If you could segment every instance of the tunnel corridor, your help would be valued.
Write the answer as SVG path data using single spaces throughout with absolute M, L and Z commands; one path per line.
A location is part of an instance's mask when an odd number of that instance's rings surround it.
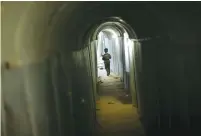
M 125 92 L 123 82 L 121 82 L 119 76 L 114 76 L 116 75 L 112 74 L 109 77 L 105 76 L 101 77 L 103 82 L 97 87 L 101 90 L 99 92 L 100 98 L 98 102 L 97 100 L 97 109 L 96 113 L 97 117 L 97 127 L 96 125 L 97 132 L 96 136 L 109 136 L 113 135 L 120 136 L 126 135 L 127 136 L 134 136 L 132 135 L 139 136 L 144 136 L 144 133 L 143 128 L 140 121 L 139 116 L 137 112 L 137 108 L 133 107 L 132 104 L 132 99 Z
M 137 108 L 133 107 L 136 101 L 132 101 L 135 97 L 135 88 L 131 88 L 129 82 L 135 81 L 135 79 L 131 79 L 130 77 L 134 78 L 134 76 L 127 77 L 131 74 L 135 75 L 132 73 L 126 74 L 134 70 L 133 62 L 134 58 L 134 46 L 137 46 L 129 37 L 128 33 L 124 27 L 122 23 L 117 22 L 120 18 L 116 17 L 116 22 L 103 22 L 98 28 L 101 28 L 98 34 L 96 42 L 97 43 L 92 45 L 96 47 L 97 62 L 98 80 L 97 90 L 96 109 L 96 136 L 108 136 L 115 135 L 124 136 L 122 135 L 131 136 L 143 136 L 144 132 L 137 112 Z M 107 75 L 106 69 L 104 63 L 102 59 L 103 52 L 106 47 L 109 53 L 112 57 L 110 60 L 111 75 Z M 119 24 L 120 29 L 113 24 Z M 121 22 L 125 22 L 121 18 Z M 114 17 L 111 19 L 115 20 Z
M 97 111 L 98 107 L 97 101 L 105 92 L 99 88 L 108 83 L 100 83 L 101 71 L 105 71 L 100 59 L 104 48 L 107 47 L 113 56 L 111 60 L 111 67 L 112 75 L 106 78 L 107 81 L 112 79 L 111 85 L 114 87 L 117 81 L 122 87 L 120 92 L 127 93 L 131 96 L 129 108 L 134 112 L 129 112 L 129 116 L 135 120 L 127 128 L 124 124 L 125 129 L 140 124 L 145 136 L 168 136 L 185 135 L 196 136 L 200 134 L 201 110 L 201 54 L 201 15 L 201 2 L 81 2 L 39 2 L 1 2 L 1 83 L 2 87 L 1 96 L 1 104 L 2 108 L 1 112 L 2 136 L 97 136 L 97 122 L 99 114 L 102 110 Z M 105 104 L 110 110 L 103 109 L 107 112 L 111 111 L 114 104 Z M 115 123 L 116 118 L 112 116 L 108 118 L 109 123 Z M 137 134 L 137 132 L 131 132 L 128 136 Z M 118 81 L 114 76 L 118 75 Z M 117 115 L 123 113 L 119 111 Z M 118 128 L 113 126 L 114 130 Z M 120 104 L 117 109 L 122 105 Z

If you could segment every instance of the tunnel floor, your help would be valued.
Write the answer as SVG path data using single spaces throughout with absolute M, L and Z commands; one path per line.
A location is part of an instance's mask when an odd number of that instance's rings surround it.
M 117 77 L 112 74 L 108 77 L 101 77 L 102 81 L 102 82 L 99 86 L 99 94 L 100 98 L 97 102 L 97 113 L 96 111 L 97 117 L 97 135 L 100 136 L 135 136 L 144 136 L 144 134 L 141 123 L 139 119 L 139 117 L 137 113 L 137 109 L 132 106 L 130 97 L 125 95 L 124 90 L 123 82 L 120 81 L 120 78 Z

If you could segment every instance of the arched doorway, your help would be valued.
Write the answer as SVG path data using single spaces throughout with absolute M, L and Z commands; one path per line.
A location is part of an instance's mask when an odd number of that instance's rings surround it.
M 126 111 L 122 114 L 126 114 L 127 111 L 132 111 L 132 105 L 136 111 L 141 109 L 138 105 L 137 91 L 138 87 L 137 82 L 138 78 L 137 73 L 138 71 L 136 66 L 139 60 L 136 55 L 141 51 L 139 50 L 140 44 L 137 39 L 136 35 L 130 26 L 124 21 L 120 18 L 116 17 L 112 17 L 100 22 L 99 24 L 92 27 L 88 34 L 86 42 L 90 50 L 91 64 L 92 67 L 93 83 L 95 94 L 96 101 L 100 101 L 98 103 L 102 103 L 101 102 L 100 98 L 106 99 L 102 97 L 101 91 L 104 92 L 104 90 L 100 89 L 100 83 L 108 82 L 108 84 L 115 84 L 118 82 L 117 86 L 122 84 L 123 85 L 119 92 L 118 98 L 123 105 L 130 106 L 130 109 Z M 104 65 L 102 60 L 102 56 L 104 48 L 108 48 L 110 53 L 112 57 L 111 62 L 111 73 L 112 71 L 111 77 L 107 78 L 102 78 L 107 76 L 104 70 Z M 96 107 L 97 110 L 103 110 L 104 112 L 104 107 L 109 107 L 105 106 L 101 108 L 97 103 Z M 113 99 L 111 96 L 108 100 L 108 104 L 110 104 L 109 99 Z M 121 80 L 109 80 L 113 78 Z M 106 90 L 106 93 L 113 93 Z M 119 89 L 118 87 L 111 89 Z M 121 110 L 119 109 L 113 109 L 116 110 Z M 106 112 L 102 114 L 107 114 Z M 118 119 L 121 120 L 121 118 Z M 100 118 L 102 117 L 97 117 Z
M 96 24 L 87 32 L 86 44 L 90 45 L 92 61 L 96 62 L 93 64 L 93 69 L 95 69 L 94 74 L 96 78 L 94 82 L 97 82 L 100 75 L 98 68 L 102 68 L 103 64 L 102 59 L 101 61 L 101 56 L 103 52 L 103 47 L 107 47 L 112 54 L 113 58 L 111 62 L 111 70 L 114 74 L 119 76 L 122 82 L 124 82 L 124 86 L 131 94 L 133 98 L 132 97 L 132 101 L 134 106 L 138 107 L 137 102 L 137 90 L 138 86 L 137 83 L 138 75 L 137 77 L 138 70 L 136 66 L 136 65 L 140 65 L 140 44 L 137 39 L 137 36 L 132 28 L 125 21 L 118 17 L 109 17 L 111 18 L 107 18 L 100 21 Z M 110 36 L 101 40 L 101 36 L 103 38 L 105 34 Z M 96 51 L 96 54 L 92 53 Z M 103 42 L 105 43 L 101 43 L 101 41 Z M 110 46 L 107 45 L 112 45 Z

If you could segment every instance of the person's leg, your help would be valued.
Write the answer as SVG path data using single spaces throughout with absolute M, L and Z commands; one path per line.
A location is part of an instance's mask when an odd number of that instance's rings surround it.
M 108 64 L 104 63 L 106 72 L 107 72 L 107 65 Z
M 106 68 L 107 74 L 108 77 L 110 74 L 110 63 L 105 64 L 107 65 L 107 70 Z
M 109 73 L 108 68 L 109 70 L 108 65 L 109 67 L 108 63 L 105 63 L 105 67 L 107 74 L 108 77 L 108 71 Z
M 110 63 L 108 63 L 108 77 L 110 74 Z

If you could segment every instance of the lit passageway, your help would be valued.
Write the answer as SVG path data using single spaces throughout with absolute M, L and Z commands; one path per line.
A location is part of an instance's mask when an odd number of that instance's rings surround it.
M 1 9 L 1 75 L 2 97 L 1 101 L 2 111 L 1 123 L 2 123 L 2 136 L 97 136 L 97 124 L 101 125 L 100 131 L 109 135 L 118 129 L 120 135 L 125 132 L 129 135 L 162 136 L 184 135 L 197 136 L 200 131 L 201 111 L 200 105 L 201 87 L 201 33 L 200 2 L 48 2 L 42 1 L 40 2 L 1 2 Z M 111 75 L 104 80 L 105 69 L 101 57 L 106 46 L 112 55 L 111 64 Z M 121 85 L 120 93 L 121 98 L 117 98 L 116 84 Z M 107 104 L 111 97 L 115 104 Z M 127 122 L 127 117 L 134 121 Z M 113 91 L 108 95 L 111 86 Z M 118 80 L 114 77 L 118 76 Z

